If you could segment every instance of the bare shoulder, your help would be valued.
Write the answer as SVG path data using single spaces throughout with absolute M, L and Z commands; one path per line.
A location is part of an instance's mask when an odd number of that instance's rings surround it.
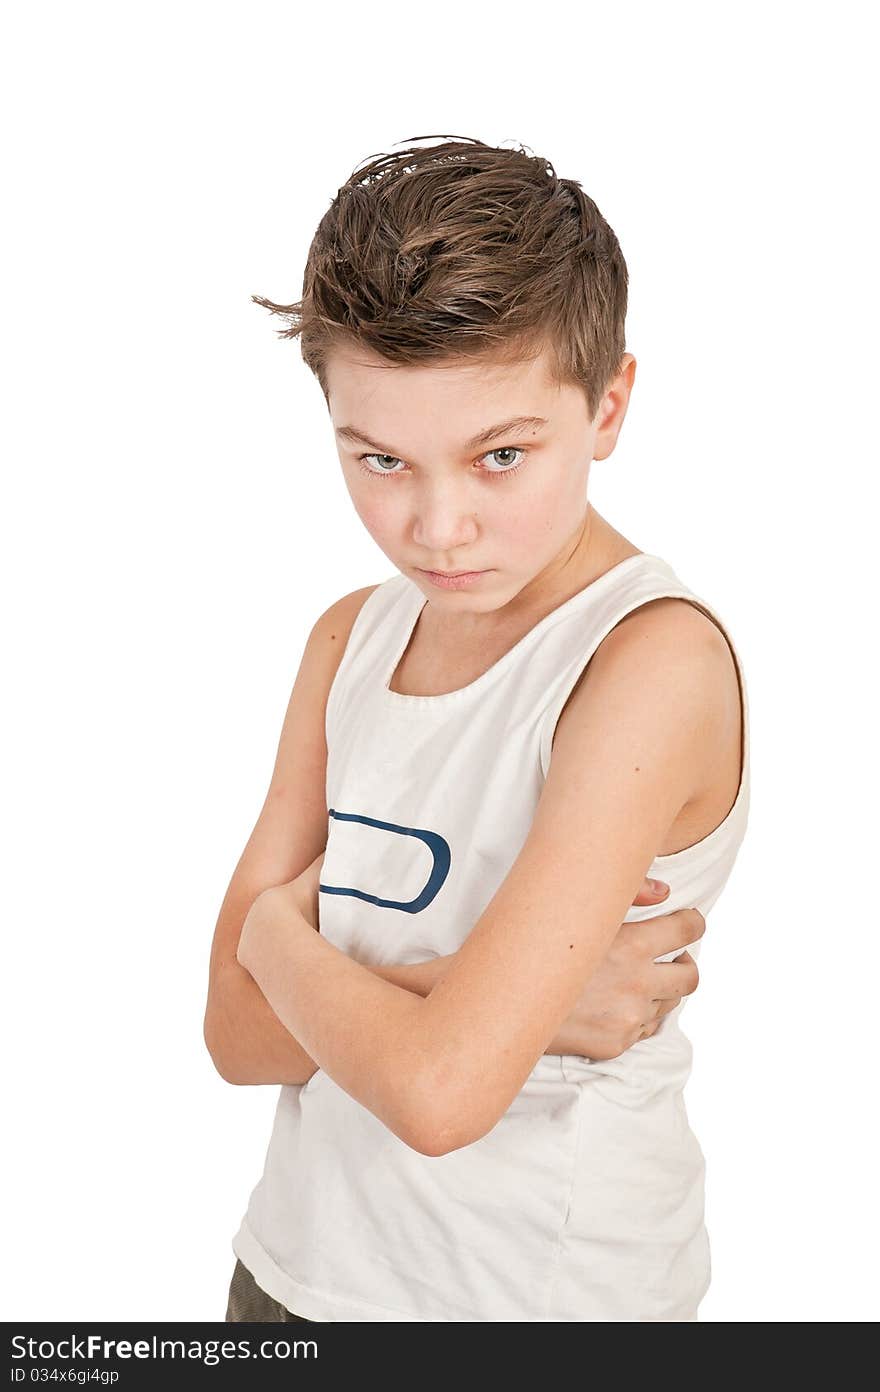
M 618 672 L 621 680 L 629 680 L 637 671 L 643 680 L 655 681 L 665 673 L 682 675 L 698 687 L 700 695 L 708 705 L 716 701 L 724 708 L 734 696 L 733 706 L 738 706 L 739 686 L 734 659 L 726 636 L 709 615 L 686 598 L 664 597 L 646 602 L 621 618 L 599 644 L 584 671 L 573 695 L 577 695 L 599 679 L 609 680 Z
M 600 671 L 612 666 L 644 664 L 643 674 L 671 670 L 687 673 L 701 686 L 701 693 L 707 703 L 718 701 L 721 707 L 729 706 L 731 696 L 735 708 L 739 703 L 739 683 L 732 651 L 724 632 L 709 615 L 692 601 L 683 597 L 664 597 L 649 601 L 624 616 L 600 643 L 588 667 Z
M 659 634 L 683 644 L 705 644 L 707 653 L 714 650 L 719 657 L 730 656 L 730 649 L 724 634 L 711 617 L 693 601 L 686 597 L 674 596 L 649 600 L 628 613 L 618 622 L 600 646 L 599 651 L 612 639 L 620 640 L 620 635 L 628 635 L 636 641 Z
M 335 654 L 338 661 L 341 657 L 355 621 L 365 602 L 379 586 L 369 585 L 348 593 L 332 603 L 315 621 L 309 640 L 322 650 L 331 661 Z
M 731 769 L 723 777 L 734 789 L 738 780 L 734 750 L 738 749 L 741 724 L 741 699 L 735 661 L 726 636 L 710 616 L 687 598 L 665 597 L 647 602 L 620 619 L 598 646 L 562 712 L 557 729 L 564 741 L 563 727 L 595 720 L 604 710 L 606 719 L 639 718 L 640 702 L 646 702 L 659 713 L 666 711 L 667 724 L 685 720 L 693 727 L 687 770 L 682 770 L 689 804 L 719 783 L 719 751 L 731 749 Z M 726 788 L 720 788 L 714 802 L 724 801 Z

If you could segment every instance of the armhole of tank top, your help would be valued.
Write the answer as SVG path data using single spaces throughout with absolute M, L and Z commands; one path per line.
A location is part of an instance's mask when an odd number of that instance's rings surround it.
M 708 836 L 713 836 L 727 823 L 750 790 L 750 745 L 748 697 L 744 673 L 739 654 L 723 621 L 713 608 L 683 586 L 668 585 L 658 589 L 655 593 L 639 597 L 607 624 L 588 652 L 578 661 L 568 668 L 553 699 L 542 720 L 539 749 L 541 770 L 545 779 L 548 773 L 555 729 L 563 709 L 575 685 L 602 641 L 620 621 L 643 606 L 661 598 L 676 598 L 685 600 L 705 614 L 721 631 L 732 654 L 740 689 L 742 720 L 740 777 L 735 800 L 723 821 Z M 701 838 L 700 844 L 709 839 Z
M 328 690 L 325 708 L 325 739 L 329 747 L 341 689 L 346 674 L 360 647 L 363 631 L 378 609 L 377 619 L 383 611 L 389 614 L 403 593 L 406 577 L 399 573 L 379 583 L 362 604 L 353 622 L 341 657 Z

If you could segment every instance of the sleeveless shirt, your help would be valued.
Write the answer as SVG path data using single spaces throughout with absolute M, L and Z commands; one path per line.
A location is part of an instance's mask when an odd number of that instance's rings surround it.
M 551 1321 L 692 1319 L 710 1281 L 710 1248 L 704 1221 L 704 1156 L 689 1123 L 683 1095 L 693 1051 L 678 1021 L 687 996 L 650 1035 L 611 1060 L 544 1054 L 497 1125 L 480 1140 L 446 1154 L 426 1157 L 403 1142 L 319 1068 L 305 1084 L 281 1086 L 265 1163 L 231 1247 L 262 1289 L 289 1309 L 314 1321 Z M 463 688 L 434 696 L 395 693 L 389 686 L 426 599 L 414 582 L 400 572 L 375 588 L 359 611 L 329 693 L 326 707 L 328 836 L 319 891 L 319 931 L 330 942 L 363 964 L 416 963 L 460 948 L 513 864 L 528 834 L 549 765 L 554 728 L 568 696 L 599 643 L 624 616 L 657 597 L 681 597 L 705 612 L 724 633 L 735 659 L 742 698 L 742 772 L 735 804 L 714 831 L 681 851 L 656 857 L 648 872 L 671 885 L 663 905 L 630 907 L 627 923 L 694 906 L 707 916 L 728 878 L 746 829 L 749 795 L 748 704 L 741 661 L 717 613 L 683 584 L 662 557 L 642 553 L 625 559 L 545 616 L 485 673 Z M 688 948 L 697 959 L 700 943 L 682 943 L 665 961 Z

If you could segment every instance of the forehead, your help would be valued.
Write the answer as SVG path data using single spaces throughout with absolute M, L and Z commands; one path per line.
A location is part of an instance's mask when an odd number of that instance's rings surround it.
M 412 365 L 391 364 L 364 349 L 348 347 L 333 349 L 327 358 L 325 372 L 329 408 L 335 427 L 352 423 L 364 427 L 391 414 L 396 417 L 427 411 L 454 411 L 458 420 L 507 403 L 519 413 L 540 414 L 558 394 L 559 388 L 551 376 L 551 362 L 546 350 L 530 360 L 502 361 L 485 355 L 478 358 L 451 358 L 440 362 Z

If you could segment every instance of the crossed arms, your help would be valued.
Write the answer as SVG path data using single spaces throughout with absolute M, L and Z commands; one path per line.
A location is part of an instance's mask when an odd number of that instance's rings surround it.
M 274 885 L 257 896 L 242 926 L 235 959 L 253 978 L 281 1025 L 316 1065 L 410 1145 L 428 1155 L 439 1155 L 472 1142 L 492 1129 L 564 1024 L 585 987 L 602 967 L 648 867 L 681 809 L 694 795 L 727 731 L 726 641 L 711 625 L 691 621 L 692 608 L 675 605 L 632 615 L 602 642 L 557 724 L 551 765 L 529 836 L 515 864 L 440 980 L 422 997 L 352 960 L 317 934 L 296 881 Z M 691 912 L 691 928 L 679 946 L 700 936 L 700 915 Z M 645 673 L 647 650 L 654 654 L 650 681 Z

